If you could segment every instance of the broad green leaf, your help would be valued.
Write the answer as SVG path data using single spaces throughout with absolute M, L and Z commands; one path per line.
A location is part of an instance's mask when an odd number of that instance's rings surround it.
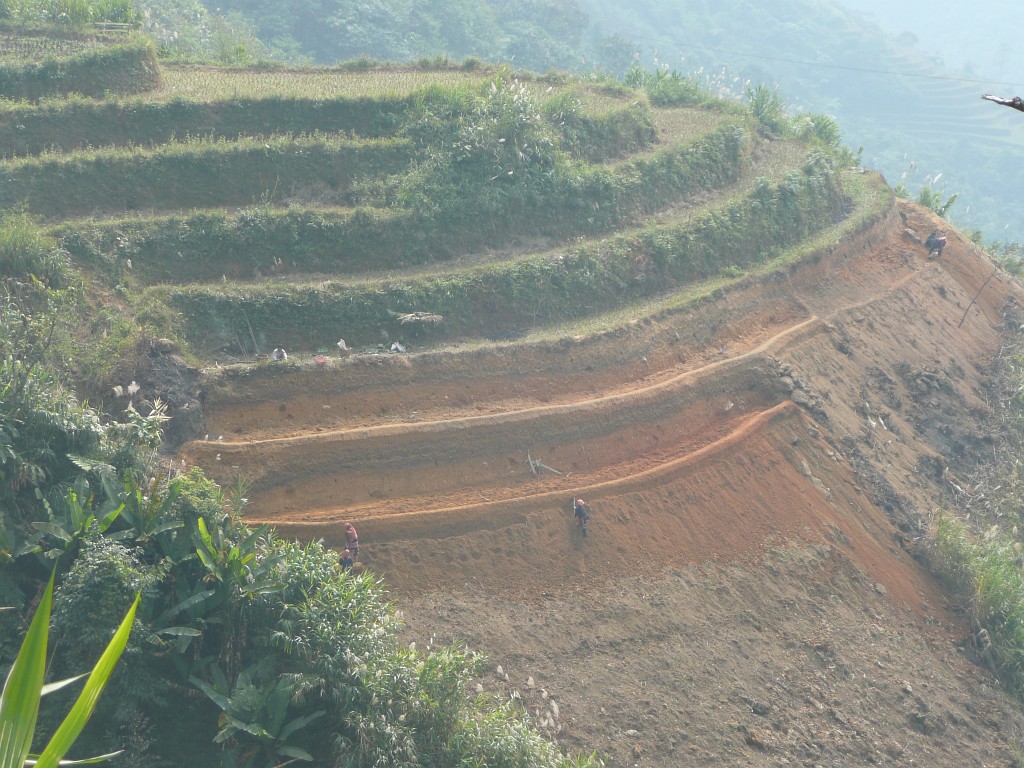
M 40 531 L 51 535 L 63 541 L 68 542 L 72 541 L 73 536 L 57 524 L 45 522 L 33 522 L 32 527 Z
M 124 750 L 118 750 L 118 751 L 89 758 L 74 760 L 63 760 L 59 761 L 58 765 L 63 766 L 101 763 L 109 760 L 122 754 Z M 29 758 L 26 762 L 26 765 L 34 766 L 38 764 L 38 760 Z
M 250 533 L 246 538 L 239 542 L 237 546 L 240 551 L 247 552 L 252 552 L 254 549 L 256 541 L 268 531 L 270 527 L 269 524 L 263 524 Z
M 284 745 L 277 749 L 278 753 L 284 756 L 291 757 L 298 760 L 310 762 L 314 759 L 311 754 L 297 747 L 289 745 Z
M 184 522 L 179 520 L 170 520 L 172 521 L 167 521 L 153 527 L 148 533 L 150 535 L 155 535 L 170 530 L 184 527 Z
M 197 523 L 202 542 L 203 542 L 211 554 L 217 552 L 211 536 L 209 532 L 204 518 L 199 517 Z
M 82 692 L 40 756 L 37 766 L 41 768 L 56 768 L 60 759 L 67 753 L 93 713 L 97 702 L 119 659 L 129 638 L 141 595 L 137 595 L 131 607 L 86 682 Z
M 220 575 L 217 570 L 216 565 L 210 553 L 206 551 L 202 545 L 198 544 L 196 547 L 196 553 L 206 568 L 215 576 L 220 580 Z
M 285 559 L 285 555 L 276 555 L 264 559 L 257 568 L 253 570 L 253 576 L 258 579 L 261 576 L 270 571 L 278 568 Z
M 230 709 L 231 703 L 229 699 L 211 686 L 198 678 L 192 677 L 189 682 L 198 687 L 222 710 L 226 711 Z
M 156 634 L 175 636 L 182 636 L 197 637 L 202 635 L 201 631 L 190 627 L 178 626 L 157 630 Z
M 278 737 L 281 741 L 285 741 L 295 732 L 303 728 L 320 717 L 326 714 L 325 710 L 321 710 L 308 715 L 296 718 L 283 727 Z
M 168 486 L 166 495 L 160 505 L 160 511 L 161 515 L 166 514 L 171 508 L 174 503 L 181 493 L 184 486 L 184 481 L 180 478 L 175 478 Z
M 205 601 L 216 594 L 215 590 L 205 590 L 189 597 L 170 608 L 158 617 L 154 623 L 159 624 L 169 621 L 183 611 L 187 610 L 197 604 Z
M 125 505 L 122 503 L 114 509 L 100 520 L 99 527 L 101 532 L 105 532 L 124 510 Z
M 31 749 L 31 742 L 34 734 L 45 673 L 46 655 L 54 578 L 54 572 L 51 576 L 17 656 L 7 678 L 0 700 L 0 767 L 5 768 L 20 768 L 24 763 Z

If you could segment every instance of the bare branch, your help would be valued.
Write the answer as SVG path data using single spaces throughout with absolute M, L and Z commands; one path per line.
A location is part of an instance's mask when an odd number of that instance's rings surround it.
M 985 94 L 980 97 L 984 100 L 988 100 L 1004 106 L 1010 107 L 1020 111 L 1024 111 L 1024 100 L 1020 97 L 1005 98 L 996 96 L 989 94 Z

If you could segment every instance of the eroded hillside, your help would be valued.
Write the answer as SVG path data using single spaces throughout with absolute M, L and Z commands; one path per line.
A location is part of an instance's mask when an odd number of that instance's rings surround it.
M 994 268 L 979 250 L 956 236 L 940 259 L 931 259 L 906 230 L 925 233 L 940 223 L 915 206 L 890 207 L 876 223 L 788 269 L 745 281 L 688 310 L 665 312 L 606 334 L 529 346 L 510 344 L 472 351 L 350 358 L 332 370 L 307 369 L 259 383 L 260 403 L 245 378 L 223 377 L 208 395 L 211 429 L 225 436 L 209 449 L 191 448 L 191 458 L 216 449 L 220 464 L 248 467 L 258 481 L 253 520 L 275 522 L 282 532 L 342 545 L 341 521 L 354 520 L 361 534 L 361 563 L 384 574 L 407 616 L 409 639 L 464 640 L 488 654 L 507 673 L 480 682 L 486 688 L 515 691 L 543 716 L 551 710 L 541 688 L 559 704 L 553 729 L 572 750 L 596 745 L 617 764 L 776 765 L 782 758 L 826 764 L 1010 764 L 1016 708 L 960 649 L 971 629 L 951 613 L 942 589 L 910 555 L 919 526 L 989 436 L 985 382 L 1016 287 L 1000 274 L 977 293 Z M 579 540 L 568 512 L 571 496 L 582 495 L 595 510 L 590 538 Z M 561 473 L 530 470 L 526 455 Z

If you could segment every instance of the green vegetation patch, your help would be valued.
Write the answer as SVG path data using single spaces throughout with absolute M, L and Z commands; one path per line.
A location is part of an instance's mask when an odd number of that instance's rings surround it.
M 46 218 L 119 213 L 141 209 L 168 210 L 250 204 L 311 194 L 346 204 L 356 178 L 396 172 L 410 162 L 409 143 L 401 140 L 356 141 L 334 137 L 313 136 L 248 139 L 235 142 L 194 140 L 167 144 L 154 149 L 137 148 L 89 151 L 12 160 L 0 165 L 4 185 L 0 189 L 0 207 L 22 207 L 29 212 Z
M 994 527 L 984 536 L 978 536 L 971 526 L 948 513 L 939 516 L 933 521 L 929 538 L 930 565 L 939 573 L 954 583 L 967 598 L 975 627 L 982 628 L 986 634 L 980 644 L 985 660 L 1019 698 L 1024 698 L 1024 572 L 1020 568 L 1021 545 L 1013 536 Z
M 20 37 L 9 41 L 11 55 L 0 58 L 0 99 L 37 101 L 42 98 L 75 94 L 99 98 L 108 93 L 133 94 L 150 90 L 160 84 L 160 73 L 152 43 L 142 37 L 134 38 L 122 43 L 91 47 L 85 46 L 66 55 L 48 53 L 40 58 L 15 56 L 15 52 L 28 52 L 37 38 Z
M 760 183 L 735 202 L 685 222 L 620 234 L 606 241 L 449 274 L 348 284 L 328 281 L 312 284 L 269 283 L 256 286 L 227 285 L 148 289 L 145 303 L 166 303 L 182 318 L 184 334 L 199 348 L 209 351 L 227 347 L 251 325 L 259 335 L 300 348 L 315 348 L 340 334 L 359 343 L 375 342 L 384 331 L 397 336 L 396 317 L 405 313 L 426 312 L 443 316 L 448 334 L 458 336 L 500 335 L 514 329 L 582 317 L 643 296 L 658 295 L 764 258 L 830 224 L 844 205 L 838 176 L 815 161 L 803 171 L 791 173 L 780 184 Z
M 748 136 L 739 125 L 729 124 L 691 144 L 664 147 L 635 161 L 621 162 L 613 172 L 606 167 L 571 164 L 517 216 L 511 206 L 504 216 L 481 218 L 464 215 L 445 220 L 399 208 L 386 209 L 276 208 L 269 205 L 250 206 L 240 211 L 210 211 L 126 219 L 68 222 L 51 229 L 76 260 L 94 267 L 113 285 L 127 277 L 145 284 L 161 282 L 180 283 L 318 273 L 355 274 L 443 261 L 478 248 L 503 246 L 509 237 L 539 236 L 563 237 L 606 232 L 645 213 L 676 203 L 683 197 L 724 184 L 737 176 L 747 155 Z M 468 214 L 479 201 L 453 199 L 452 206 Z M 503 180 L 499 192 L 514 194 Z M 452 197 L 457 193 L 450 189 L 437 192 Z
M 73 96 L 66 99 L 50 99 L 39 104 L 22 102 L 10 105 L 0 125 L 0 156 L 19 157 L 57 150 L 66 152 L 93 147 L 149 146 L 187 138 L 233 139 L 281 134 L 345 133 L 369 139 L 396 135 L 430 111 L 430 101 L 467 106 L 471 95 L 482 87 L 483 80 L 469 81 L 457 86 L 447 85 L 443 77 L 413 92 L 380 92 L 375 95 L 346 95 L 322 87 L 323 97 L 306 96 L 301 93 L 279 94 L 273 89 L 263 96 L 237 94 L 221 97 L 154 99 L 150 94 L 143 98 L 92 100 Z M 587 160 L 598 161 L 621 156 L 650 144 L 656 136 L 651 112 L 643 93 L 631 93 L 632 98 L 609 98 L 601 89 L 585 89 L 571 81 L 570 85 L 549 86 L 544 93 L 544 114 L 561 135 L 562 150 Z M 527 83 L 523 88 L 539 90 L 537 83 Z M 316 73 L 303 76 L 317 82 Z
M 130 276 L 143 284 L 205 282 L 223 279 L 246 280 L 295 273 L 349 273 L 426 262 L 440 258 L 443 237 L 426 237 L 417 219 L 405 211 L 382 209 L 278 208 L 255 206 L 236 211 L 208 211 L 177 215 L 64 224 L 51 231 L 77 261 L 100 271 L 113 284 Z
M 0 124 L 0 155 L 7 157 L 33 155 L 57 148 L 66 152 L 92 147 L 150 146 L 191 138 L 235 140 L 244 137 L 258 137 L 285 134 L 343 133 L 370 138 L 380 138 L 393 134 L 408 109 L 407 97 L 353 98 L 336 96 L 328 101 L 276 96 L 265 99 L 234 99 L 222 101 L 195 101 L 183 99 L 156 102 L 142 99 L 97 101 L 80 99 L 47 102 L 39 105 L 19 103 L 11 106 Z

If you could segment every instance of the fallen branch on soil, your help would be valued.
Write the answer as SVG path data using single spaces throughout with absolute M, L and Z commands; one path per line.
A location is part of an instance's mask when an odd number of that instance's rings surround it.
M 983 283 L 965 310 L 957 327 L 961 327 L 967 316 L 970 309 L 975 303 L 981 293 L 987 285 L 995 276 L 998 270 L 994 270 L 987 280 Z
M 534 475 L 537 475 L 539 469 L 546 470 L 563 477 L 563 473 L 548 466 L 542 463 L 541 459 L 534 460 L 531 455 L 529 449 L 527 461 Z

